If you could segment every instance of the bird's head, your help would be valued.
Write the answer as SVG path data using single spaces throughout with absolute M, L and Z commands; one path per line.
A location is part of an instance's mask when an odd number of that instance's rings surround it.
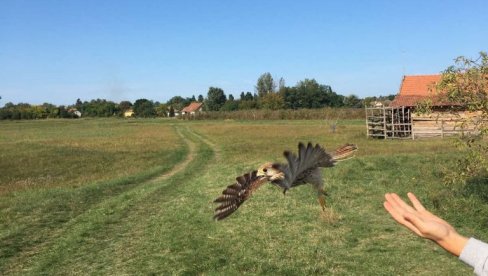
M 283 180 L 285 177 L 284 171 L 280 170 L 280 166 L 281 165 L 269 162 L 262 165 L 258 168 L 257 176 L 260 177 L 264 177 L 266 178 L 270 181 L 279 180 Z

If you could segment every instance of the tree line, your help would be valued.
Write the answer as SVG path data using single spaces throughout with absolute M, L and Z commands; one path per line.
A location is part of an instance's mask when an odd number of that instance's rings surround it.
M 271 74 L 268 72 L 261 75 L 256 82 L 254 94 L 249 91 L 241 92 L 237 98 L 230 94 L 226 95 L 223 89 L 216 87 L 209 87 L 206 98 L 202 95 L 187 97 L 175 96 L 163 103 L 146 99 L 138 99 L 133 103 L 129 101 L 122 101 L 118 103 L 103 99 L 84 101 L 77 99 L 75 103 L 67 106 L 63 105 L 58 106 L 48 103 L 40 105 L 31 105 L 27 103 L 14 104 L 10 102 L 5 104 L 0 110 L 0 119 L 34 119 L 57 118 L 77 118 L 80 113 L 82 117 L 122 117 L 126 111 L 130 110 L 134 112 L 133 116 L 140 117 L 171 117 L 186 106 L 193 102 L 203 102 L 204 110 L 211 111 L 264 110 L 282 110 L 315 109 L 328 107 L 361 108 L 377 101 L 388 101 L 393 99 L 394 95 L 375 97 L 367 97 L 362 99 L 354 95 L 345 96 L 338 94 L 328 85 L 318 83 L 315 79 L 305 79 L 299 82 L 294 86 L 286 86 L 283 77 L 276 83 Z

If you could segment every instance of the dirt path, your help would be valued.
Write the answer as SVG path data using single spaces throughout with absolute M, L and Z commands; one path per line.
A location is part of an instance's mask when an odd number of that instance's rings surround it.
M 175 128 L 176 132 L 187 145 L 189 148 L 189 152 L 187 156 L 184 161 L 176 165 L 174 168 L 167 172 L 150 180 L 150 182 L 155 182 L 164 180 L 184 170 L 188 165 L 194 159 L 196 150 L 196 144 L 182 134 L 180 128 Z M 220 161 L 220 149 L 212 142 L 193 131 L 189 127 L 185 127 L 185 130 L 192 135 L 196 137 L 201 141 L 209 146 L 215 154 L 216 159 Z
M 202 141 L 206 144 L 214 151 L 216 159 L 219 160 L 220 160 L 221 156 L 221 152 L 217 145 L 211 141 L 197 133 L 187 127 L 186 129 L 193 135 L 197 137 L 198 139 Z
M 184 170 L 188 165 L 194 159 L 196 148 L 196 146 L 194 142 L 184 136 L 181 132 L 179 128 L 175 128 L 176 132 L 187 145 L 189 149 L 189 152 L 187 156 L 184 161 L 178 164 L 174 167 L 174 168 L 167 172 L 150 180 L 150 182 L 156 182 L 164 180 Z
M 177 164 L 170 170 L 160 175 L 140 183 L 137 186 L 118 195 L 104 200 L 92 206 L 83 213 L 71 220 L 55 231 L 51 232 L 48 239 L 44 242 L 38 244 L 34 247 L 29 248 L 29 252 L 22 252 L 17 256 L 11 259 L 5 268 L 8 271 L 14 272 L 23 269 L 23 265 L 28 258 L 32 261 L 33 252 L 37 255 L 42 255 L 48 259 L 58 259 L 68 248 L 77 248 L 80 246 L 73 242 L 75 237 L 96 237 L 97 233 L 96 229 L 105 228 L 110 220 L 121 221 L 133 217 L 140 218 L 140 216 L 130 216 L 146 208 L 141 202 L 150 195 L 161 188 L 167 186 L 167 180 L 175 176 L 176 174 L 184 172 L 193 161 L 198 153 L 199 144 L 206 144 L 216 153 L 215 146 L 193 131 L 188 127 L 182 128 L 178 126 L 174 129 L 188 147 L 188 152 L 184 160 Z M 44 265 L 35 261 L 34 270 L 42 270 Z M 116 229 L 116 224 L 112 223 L 108 224 Z M 129 231 L 120 228 L 120 232 Z M 55 241 L 64 240 L 64 244 Z M 110 232 L 110 229 L 104 230 Z

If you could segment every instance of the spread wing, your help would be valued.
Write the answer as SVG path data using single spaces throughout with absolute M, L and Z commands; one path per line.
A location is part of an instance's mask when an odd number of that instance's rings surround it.
M 299 143 L 298 148 L 298 157 L 290 152 L 285 150 L 284 155 L 288 162 L 287 166 L 285 166 L 284 170 L 289 187 L 295 186 L 295 184 L 299 184 L 309 174 L 314 170 L 319 167 L 331 167 L 335 165 L 335 161 L 331 155 L 329 154 L 318 144 L 314 146 L 310 143 L 305 147 L 304 143 Z
M 214 219 L 221 220 L 225 218 L 230 215 L 238 209 L 240 205 L 250 197 L 254 191 L 267 182 L 266 178 L 257 176 L 257 171 L 253 171 L 253 172 L 245 174 L 236 178 L 236 182 L 234 184 L 230 185 L 223 191 L 221 196 L 217 198 L 214 202 L 220 204 L 215 210 Z

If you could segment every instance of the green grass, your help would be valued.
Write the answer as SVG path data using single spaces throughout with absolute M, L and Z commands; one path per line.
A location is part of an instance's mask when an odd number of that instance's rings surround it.
M 314 274 L 333 274 L 390 275 L 394 274 L 453 275 L 470 273 L 471 269 L 429 241 L 419 239 L 393 222 L 382 207 L 384 193 L 393 191 L 404 195 L 408 191 L 414 191 L 429 209 L 449 220 L 461 233 L 487 240 L 488 208 L 485 196 L 474 193 L 454 191 L 442 183 L 443 172 L 454 167 L 457 153 L 450 140 L 388 141 L 366 139 L 363 125 L 358 121 L 341 121 L 334 134 L 324 121 L 200 121 L 184 122 L 172 120 L 46 120 L 25 122 L 1 122 L 0 147 L 0 274 L 45 275 L 64 274 L 154 274 L 158 275 L 177 274 L 280 274 L 291 275 Z M 267 161 L 283 161 L 283 149 L 295 150 L 298 141 L 317 142 L 331 149 L 345 142 L 357 143 L 360 149 L 356 157 L 324 172 L 328 193 L 328 212 L 322 213 L 312 187 L 304 186 L 293 189 L 285 196 L 276 188 L 270 185 L 264 186 L 234 214 L 224 221 L 214 222 L 211 217 L 215 206 L 212 202 L 235 177 Z

